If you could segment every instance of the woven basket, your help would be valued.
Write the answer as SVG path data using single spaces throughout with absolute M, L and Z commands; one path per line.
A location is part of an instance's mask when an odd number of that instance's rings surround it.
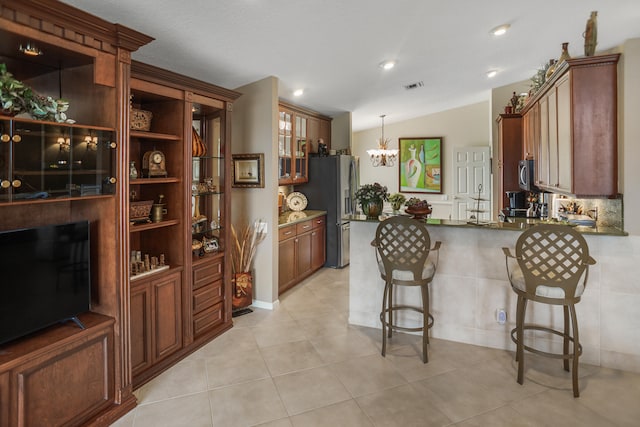
M 132 130 L 149 131 L 151 127 L 152 112 L 148 111 L 131 108 L 130 115 L 130 129 Z
M 148 200 L 144 201 L 131 202 L 130 205 L 129 216 L 132 221 L 148 219 L 153 204 L 153 200 Z

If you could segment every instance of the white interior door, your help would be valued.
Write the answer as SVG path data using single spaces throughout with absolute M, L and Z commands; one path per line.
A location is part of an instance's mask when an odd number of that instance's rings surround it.
M 488 146 L 472 147 L 454 147 L 453 168 L 454 172 L 453 177 L 454 190 L 452 212 L 452 219 L 462 220 L 477 219 L 488 222 L 492 217 L 491 206 L 491 171 L 490 150 Z M 482 189 L 479 195 L 478 191 L 480 184 Z M 477 201 L 478 196 L 483 200 Z M 474 212 L 478 209 L 482 212 Z

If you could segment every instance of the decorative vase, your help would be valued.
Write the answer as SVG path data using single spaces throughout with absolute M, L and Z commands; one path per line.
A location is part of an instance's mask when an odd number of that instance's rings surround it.
M 404 203 L 401 202 L 397 203 L 392 203 L 392 208 L 394 212 L 394 213 L 399 211 L 403 204 Z
M 366 215 L 367 219 L 377 219 L 382 212 L 383 208 L 383 203 L 382 199 L 377 201 L 365 201 L 361 202 L 361 206 L 364 214 Z
M 585 42 L 584 48 L 585 56 L 592 56 L 594 55 L 597 43 L 597 11 L 592 11 L 590 17 L 587 22 L 585 31 L 583 35 Z
M 545 80 L 550 78 L 553 73 L 554 72 L 557 65 L 557 63 L 555 59 L 550 59 L 549 62 L 545 75 Z
M 250 306 L 252 303 L 252 274 L 249 272 L 234 273 L 233 286 L 232 309 L 234 310 Z
M 411 158 L 406 162 L 405 173 L 407 184 L 407 186 L 411 187 L 416 188 L 421 174 L 422 168 L 422 164 L 416 157 L 416 149 L 413 145 L 409 149 L 411 156 Z

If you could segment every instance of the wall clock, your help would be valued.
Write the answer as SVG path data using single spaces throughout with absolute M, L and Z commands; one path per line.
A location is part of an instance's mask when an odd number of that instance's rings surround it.
M 148 177 L 167 177 L 166 165 L 166 161 L 165 156 L 161 151 L 157 150 L 152 150 L 144 153 L 142 164 L 142 168 L 143 176 Z

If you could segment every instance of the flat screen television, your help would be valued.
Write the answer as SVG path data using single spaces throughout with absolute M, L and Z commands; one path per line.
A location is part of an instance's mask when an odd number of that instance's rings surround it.
M 90 229 L 88 220 L 76 222 L 0 232 L 0 345 L 62 321 L 71 320 L 83 327 L 76 315 L 90 310 L 91 294 L 90 255 Z

